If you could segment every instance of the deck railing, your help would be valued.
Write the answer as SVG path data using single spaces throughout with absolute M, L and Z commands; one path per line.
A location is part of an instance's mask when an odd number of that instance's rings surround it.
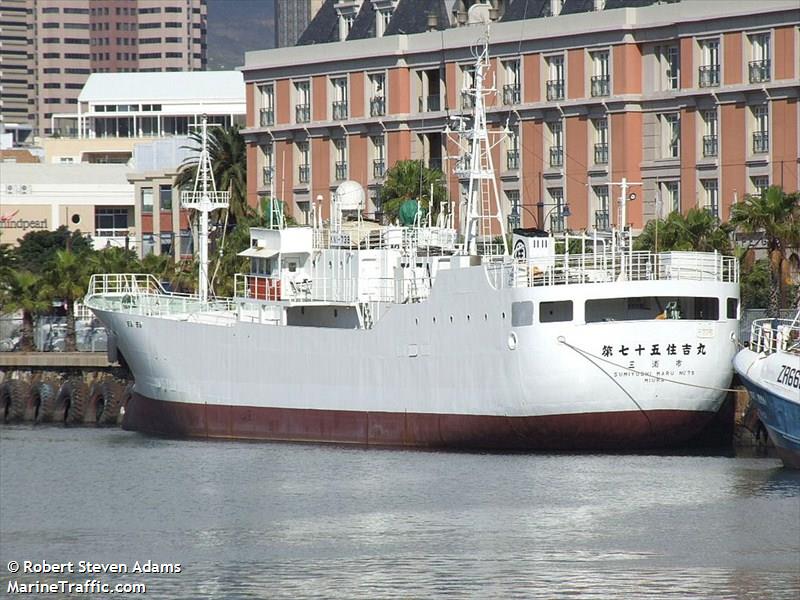
M 675 252 L 656 254 L 642 251 L 638 252 L 618 253 L 605 252 L 562 255 L 556 255 L 548 259 L 541 258 L 525 259 L 509 259 L 501 263 L 490 263 L 486 265 L 487 278 L 494 288 L 512 288 L 609 282 L 618 280 L 621 276 L 628 281 L 684 280 L 697 281 L 737 282 L 739 278 L 739 264 L 736 258 L 713 253 Z
M 800 355 L 800 312 L 793 320 L 768 318 L 755 320 L 751 326 L 750 348 L 755 352 L 769 354 L 779 351 Z

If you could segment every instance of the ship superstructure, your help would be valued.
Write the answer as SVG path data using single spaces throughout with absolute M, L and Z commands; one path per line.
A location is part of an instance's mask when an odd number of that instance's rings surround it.
M 699 431 L 720 407 L 731 378 L 739 307 L 738 262 L 715 253 L 632 251 L 629 236 L 567 235 L 556 239 L 539 230 L 515 230 L 509 254 L 492 165 L 483 96 L 488 44 L 476 56 L 475 114 L 458 122 L 455 131 L 468 139 L 458 163 L 470 179 L 461 226 L 456 228 L 454 211 L 444 203 L 418 208 L 411 225 L 381 225 L 362 219 L 364 191 L 355 181 L 341 185 L 331 199 L 331 219 L 325 224 L 316 206 L 310 227 L 252 228 L 249 247 L 240 254 L 250 259 L 250 271 L 236 276 L 233 298 L 167 293 L 152 275 L 95 275 L 85 302 L 107 326 L 113 350 L 123 357 L 135 377 L 135 394 L 123 422 L 127 428 L 165 435 L 332 442 L 378 445 L 507 449 L 627 449 L 678 445 Z

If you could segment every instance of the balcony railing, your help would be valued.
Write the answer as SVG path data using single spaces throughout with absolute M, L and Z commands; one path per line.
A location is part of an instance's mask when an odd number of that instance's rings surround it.
M 439 111 L 441 106 L 440 101 L 440 95 L 430 95 L 430 96 L 419 97 L 419 112 L 430 112 Z
M 699 87 L 716 87 L 720 85 L 720 66 L 718 65 L 706 65 L 700 66 L 698 71 L 699 79 Z
M 475 98 L 473 94 L 467 90 L 462 90 L 460 98 L 461 108 L 463 110 L 469 110 L 474 109 L 475 105 Z
M 521 100 L 521 92 L 519 84 L 508 84 L 503 86 L 503 104 L 510 105 L 519 104 Z
M 308 183 L 310 178 L 310 170 L 309 165 L 299 165 L 298 170 L 298 182 L 302 184 Z
M 718 135 L 704 135 L 703 138 L 703 157 L 714 157 L 718 155 Z
M 337 161 L 335 164 L 335 179 L 341 181 L 347 179 L 347 161 Z
M 604 165 L 608 163 L 608 143 L 596 143 L 594 146 L 594 163 L 598 165 Z
M 310 104 L 299 104 L 295 106 L 295 119 L 297 123 L 306 123 L 310 121 Z
M 594 97 L 610 96 L 610 77 L 607 75 L 602 75 L 600 76 L 591 76 L 591 96 Z
M 608 210 L 596 210 L 595 213 L 595 230 L 600 231 L 608 231 L 611 229 L 610 224 L 610 216 Z
M 564 215 L 557 213 L 550 215 L 550 229 L 552 233 L 563 233 L 565 230 L 565 219 Z
M 507 170 L 511 171 L 519 169 L 519 150 L 513 149 L 506 152 L 506 163 Z
M 382 159 L 373 159 L 373 178 L 378 179 L 383 177 L 385 173 L 385 161 Z
M 769 151 L 769 135 L 767 131 L 757 131 L 753 133 L 753 154 L 766 153 Z
M 341 101 L 337 102 L 332 102 L 332 118 L 335 120 L 342 120 L 347 119 L 347 102 Z
M 564 80 L 548 80 L 546 83 L 546 94 L 547 100 L 551 101 L 556 100 L 560 100 L 564 98 Z
M 274 110 L 270 108 L 268 109 L 260 109 L 260 126 L 265 127 L 274 125 Z
M 274 175 L 274 171 L 273 167 L 262 167 L 262 180 L 263 184 L 271 184 L 273 180 Z
M 375 116 L 381 116 L 385 114 L 385 96 L 375 96 L 370 99 L 370 115 L 374 117 Z
M 769 59 L 763 59 L 761 60 L 749 62 L 749 79 L 750 83 L 766 82 L 771 80 L 770 70 L 771 62 Z
M 561 167 L 563 164 L 563 146 L 551 146 L 549 152 L 549 163 L 551 167 Z

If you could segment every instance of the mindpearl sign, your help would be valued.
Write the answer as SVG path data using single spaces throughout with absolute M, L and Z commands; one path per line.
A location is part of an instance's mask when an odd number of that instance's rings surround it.
M 18 208 L 14 207 L 0 209 L 0 235 L 5 243 L 14 242 L 18 238 L 33 230 L 45 230 L 49 228 L 47 215 L 49 216 L 50 208 L 42 206 L 26 206 Z

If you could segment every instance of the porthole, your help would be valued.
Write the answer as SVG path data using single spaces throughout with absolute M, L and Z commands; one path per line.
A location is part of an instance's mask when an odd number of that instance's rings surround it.
M 501 318 L 504 320 L 506 317 L 506 313 L 504 312 L 501 313 Z
M 419 318 L 415 318 L 415 325 L 419 325 Z
M 432 319 L 433 324 L 436 324 L 436 318 L 435 315 Z
M 467 322 L 470 322 L 471 317 L 469 316 L 471 315 L 467 314 L 466 317 Z
M 451 314 L 449 318 L 451 325 L 454 321 L 454 318 Z
M 486 313 L 484 313 L 484 320 L 487 321 L 488 319 L 488 314 Z

